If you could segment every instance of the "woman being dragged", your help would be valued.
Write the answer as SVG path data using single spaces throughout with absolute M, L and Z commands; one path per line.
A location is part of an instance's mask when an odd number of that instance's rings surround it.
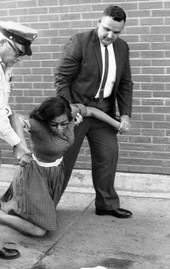
M 24 167 L 18 166 L 15 172 L 13 181 L 7 190 L 0 199 L 0 224 L 7 225 L 25 234 L 35 236 L 42 236 L 51 231 L 55 231 L 57 228 L 57 224 L 56 207 L 60 199 L 63 192 L 64 180 L 64 171 L 63 154 L 67 151 L 74 141 L 74 127 L 81 121 L 82 117 L 94 117 L 105 122 L 118 129 L 120 123 L 101 111 L 93 107 L 87 107 L 81 104 L 70 105 L 64 97 L 58 96 L 49 98 L 42 102 L 39 107 L 35 108 L 32 112 L 29 117 L 19 117 L 21 123 L 24 129 L 29 132 L 32 144 L 32 158 L 30 163 Z M 13 126 L 19 122 L 15 120 L 16 115 L 12 118 Z

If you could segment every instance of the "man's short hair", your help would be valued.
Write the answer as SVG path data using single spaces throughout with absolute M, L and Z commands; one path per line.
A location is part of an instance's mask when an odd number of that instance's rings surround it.
M 122 8 L 117 6 L 112 5 L 108 6 L 105 10 L 104 9 L 103 16 L 107 16 L 112 17 L 112 19 L 119 22 L 123 20 L 125 23 L 126 21 L 126 14 Z

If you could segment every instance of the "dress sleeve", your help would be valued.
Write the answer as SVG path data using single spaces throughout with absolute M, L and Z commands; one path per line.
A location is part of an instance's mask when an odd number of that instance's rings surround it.
M 73 118 L 75 118 L 77 113 L 80 113 L 82 117 L 86 117 L 87 115 L 87 111 L 86 106 L 85 106 L 82 104 L 71 104 L 72 114 Z
M 43 125 L 43 124 L 32 118 L 29 118 L 29 131 L 32 135 L 40 140 L 44 140 L 44 139 L 48 134 L 49 132 L 46 126 Z

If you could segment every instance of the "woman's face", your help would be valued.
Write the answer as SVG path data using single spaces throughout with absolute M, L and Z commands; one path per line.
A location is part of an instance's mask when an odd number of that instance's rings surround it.
M 50 129 L 51 129 L 53 133 L 58 134 L 63 134 L 64 129 L 68 126 L 69 122 L 68 118 L 66 114 L 62 114 L 61 116 L 56 117 L 49 123 Z

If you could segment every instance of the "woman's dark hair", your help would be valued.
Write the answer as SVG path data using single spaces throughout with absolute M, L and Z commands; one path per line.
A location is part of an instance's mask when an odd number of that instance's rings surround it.
M 63 97 L 61 96 L 55 96 L 57 97 L 53 97 L 45 99 L 41 104 L 30 113 L 30 118 L 32 118 L 44 123 L 44 124 L 49 125 L 50 122 L 54 120 L 55 117 L 58 117 L 62 115 L 62 114 L 66 114 L 68 118 L 69 122 L 70 121 L 72 120 L 71 109 L 71 108 L 68 101 Z
M 123 9 L 117 6 L 112 5 L 108 6 L 105 10 L 104 9 L 103 16 L 107 16 L 112 17 L 112 19 L 119 22 L 123 20 L 125 23 L 126 21 L 126 14 Z

